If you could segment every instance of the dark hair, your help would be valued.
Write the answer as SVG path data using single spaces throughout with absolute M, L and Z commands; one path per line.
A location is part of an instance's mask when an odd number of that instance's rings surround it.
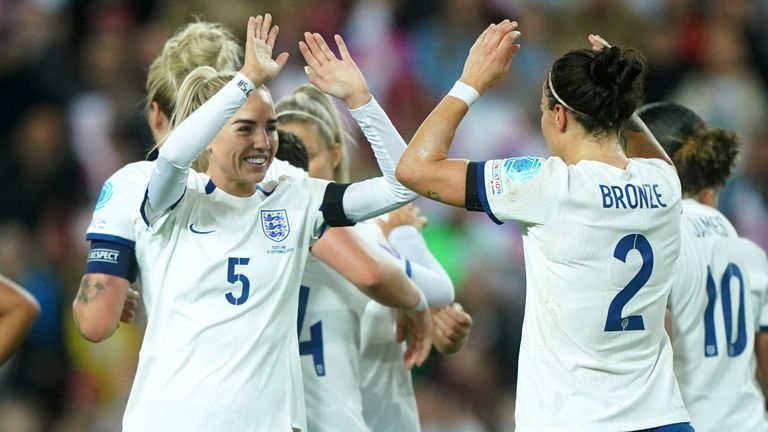
M 690 195 L 699 193 L 702 189 L 721 187 L 730 176 L 734 165 L 740 143 L 737 135 L 733 130 L 717 129 L 709 129 L 701 117 L 691 110 L 678 104 L 666 102 L 645 105 L 637 112 L 641 118 L 674 162 L 681 181 L 683 192 Z
M 304 143 L 298 136 L 290 132 L 282 130 L 278 130 L 279 143 L 275 158 L 291 163 L 290 164 L 307 171 L 309 167 L 309 159 L 308 152 Z
M 623 51 L 614 46 L 597 51 L 586 49 L 581 49 L 570 51 L 555 61 L 550 72 L 551 89 L 547 81 L 544 86 L 544 93 L 548 100 L 548 108 L 552 109 L 556 104 L 564 102 L 570 107 L 577 121 L 581 123 L 587 131 L 597 133 L 608 131 L 620 131 L 626 121 L 643 102 L 643 85 L 646 68 L 640 53 L 632 49 Z M 553 94 L 552 89 L 560 97 L 560 102 Z

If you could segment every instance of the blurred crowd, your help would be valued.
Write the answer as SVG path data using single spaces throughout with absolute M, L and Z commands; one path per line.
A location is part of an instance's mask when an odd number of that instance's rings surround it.
M 586 34 L 598 33 L 614 45 L 641 49 L 650 68 L 646 91 L 647 101 L 672 100 L 686 105 L 704 117 L 710 126 L 736 129 L 743 142 L 738 170 L 721 194 L 720 207 L 742 234 L 768 249 L 768 41 L 763 28 L 768 19 L 768 0 L 282 0 L 165 1 L 155 0 L 1 0 L 0 5 L 0 93 L 5 101 L 0 109 L 0 191 L 0 272 L 24 285 L 41 303 L 42 314 L 17 355 L 0 370 L 0 432 L 117 431 L 131 383 L 142 335 L 142 324 L 122 325 L 110 340 L 97 344 L 88 343 L 75 332 L 70 309 L 84 266 L 88 246 L 84 236 L 95 200 L 105 179 L 125 163 L 143 159 L 152 143 L 143 112 L 147 66 L 178 27 L 195 18 L 223 23 L 243 37 L 247 16 L 269 11 L 280 26 L 278 50 L 292 53 L 287 67 L 270 86 L 276 101 L 306 80 L 297 43 L 304 30 L 344 36 L 371 89 L 407 141 L 460 74 L 464 58 L 477 35 L 490 23 L 508 17 L 520 21 L 521 47 L 508 77 L 475 104 L 457 134 L 454 155 L 476 160 L 548 153 L 539 131 L 539 102 L 543 80 L 552 61 L 567 50 L 586 46 Z M 525 291 L 525 277 L 520 233 L 514 223 L 498 227 L 484 215 L 438 205 L 421 199 L 417 203 L 430 220 L 424 236 L 455 282 L 458 299 L 475 320 L 467 348 L 448 359 L 434 354 L 427 364 L 413 372 L 424 432 L 514 431 L 515 384 Z M 375 175 L 375 164 L 367 144 L 351 149 L 355 179 Z

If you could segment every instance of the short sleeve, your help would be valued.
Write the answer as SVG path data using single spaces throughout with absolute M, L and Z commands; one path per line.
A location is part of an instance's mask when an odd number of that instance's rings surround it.
M 517 157 L 470 163 L 467 176 L 468 210 L 481 210 L 488 214 L 494 222 L 499 224 L 510 220 L 532 224 L 544 224 L 557 207 L 561 192 L 567 181 L 568 169 L 560 158 Z M 477 203 L 477 208 L 472 208 L 469 204 L 470 200 Z M 475 199 L 470 199 L 469 194 L 474 194 Z
M 151 162 L 137 162 L 123 167 L 114 174 L 104 183 L 97 201 L 90 224 L 87 230 L 86 239 L 91 241 L 95 240 L 110 241 L 133 247 L 135 242 L 135 222 L 140 216 L 139 209 L 145 193 L 147 183 L 151 169 Z
M 309 224 L 310 235 L 312 244 L 318 240 L 329 226 L 325 219 L 323 210 L 324 202 L 324 197 L 326 196 L 328 187 L 335 184 L 335 183 L 324 180 L 305 177 L 301 179 L 294 177 L 284 177 L 280 180 L 285 181 L 297 182 L 300 190 L 307 194 L 308 203 L 307 210 L 307 221 Z

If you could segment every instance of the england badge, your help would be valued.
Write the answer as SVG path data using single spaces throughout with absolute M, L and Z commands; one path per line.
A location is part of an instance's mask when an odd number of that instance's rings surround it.
M 290 226 L 286 210 L 282 209 L 283 210 L 260 210 L 262 228 L 265 235 L 270 239 L 276 242 L 280 242 L 286 239 L 290 232 Z

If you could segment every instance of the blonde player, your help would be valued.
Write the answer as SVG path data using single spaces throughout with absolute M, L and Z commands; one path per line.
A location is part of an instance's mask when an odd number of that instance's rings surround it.
M 298 344 L 292 330 L 297 318 L 298 299 L 295 290 L 311 244 L 327 225 L 345 225 L 391 210 L 413 198 L 395 180 L 383 177 L 349 185 L 289 177 L 259 185 L 275 154 L 277 123 L 268 90 L 261 85 L 276 75 L 288 59 L 285 53 L 272 60 L 272 50 L 277 32 L 268 15 L 249 19 L 244 66 L 237 75 L 200 67 L 187 77 L 179 92 L 179 101 L 172 124 L 177 124 L 160 149 L 140 208 L 145 229 L 138 232 L 136 251 L 149 318 L 137 372 L 124 419 L 124 430 L 304 430 L 303 399 L 300 378 Z M 391 303 L 405 309 L 413 329 L 408 361 L 422 362 L 429 349 L 429 323 L 425 299 L 418 290 L 406 286 Z M 362 123 L 387 121 L 385 114 L 372 102 L 370 93 L 355 93 L 339 82 L 332 92 L 349 106 L 367 113 Z M 373 140 L 372 147 L 396 161 L 403 149 L 395 143 Z M 190 171 L 190 165 L 200 156 L 206 174 Z
M 148 160 L 130 164 L 120 169 L 106 181 L 96 203 L 94 215 L 86 237 L 91 243 L 91 249 L 83 278 L 73 304 L 73 317 L 80 333 L 89 340 L 96 342 L 106 339 L 115 331 L 120 320 L 130 322 L 133 318 L 139 295 L 138 285 L 131 289 L 131 284 L 137 282 L 138 271 L 134 251 L 136 236 L 134 230 L 140 217 L 138 206 L 143 198 L 152 165 Z M 146 117 L 155 142 L 161 141 L 168 133 L 170 118 L 175 108 L 178 87 L 190 71 L 200 66 L 211 66 L 219 70 L 238 70 L 242 63 L 242 47 L 228 30 L 219 24 L 207 22 L 193 22 L 182 27 L 165 44 L 162 51 L 149 67 L 146 86 L 147 94 Z
M 378 327 L 389 330 L 383 339 L 369 340 L 361 332 L 364 311 L 370 300 L 361 294 L 343 275 L 311 256 L 302 278 L 299 305 L 299 340 L 307 407 L 308 429 L 315 431 L 371 431 L 363 415 L 363 397 L 361 393 L 361 347 L 369 343 L 393 347 L 397 352 L 395 364 L 407 381 L 397 382 L 410 388 L 410 375 L 395 334 L 395 319 L 388 307 L 386 318 L 375 323 Z M 344 182 L 348 177 L 346 154 L 346 135 L 338 114 L 330 98 L 313 86 L 305 85 L 277 103 L 276 109 L 281 132 L 292 132 L 301 138 L 308 150 L 310 177 Z M 358 223 L 352 235 L 366 248 L 365 256 L 346 256 L 347 260 L 367 260 L 372 258 L 379 263 L 393 262 L 400 265 L 403 273 L 408 275 L 423 290 L 430 305 L 445 305 L 453 300 L 453 286 L 447 275 L 435 260 L 421 260 L 424 255 L 430 255 L 424 243 L 408 246 L 404 257 L 394 252 L 377 223 Z M 300 47 L 309 67 L 309 78 L 322 90 L 328 92 L 328 77 L 334 77 L 367 93 L 365 80 L 346 50 L 343 39 L 336 37 L 342 59 L 336 58 L 320 35 L 307 33 Z M 402 141 L 392 124 L 369 124 L 389 140 Z M 316 254 L 320 248 L 338 247 L 338 243 L 328 241 L 341 233 L 343 229 L 330 229 L 324 236 L 325 244 L 318 243 L 312 250 Z M 396 417 L 387 421 L 400 426 L 400 430 L 418 430 L 418 423 L 403 425 Z M 411 388 L 409 404 L 416 405 Z M 407 260 L 410 253 L 419 257 L 413 261 Z M 355 119 L 359 114 L 352 110 Z
M 593 49 L 572 50 L 556 60 L 544 80 L 541 103 L 541 130 L 553 156 L 546 158 L 524 157 L 474 162 L 447 158 L 454 133 L 472 103 L 506 73 L 517 49 L 517 23 L 506 20 L 489 26 L 471 47 L 461 78 L 420 127 L 400 161 L 396 173 L 403 184 L 422 195 L 452 205 L 485 212 L 497 223 L 510 220 L 519 222 L 523 236 L 527 284 L 526 303 L 519 362 L 516 411 L 516 431 L 691 431 L 689 420 L 673 374 L 671 345 L 662 325 L 680 246 L 680 184 L 669 157 L 652 137 L 645 133 L 627 132 L 626 154 L 622 149 L 622 128 L 641 104 L 644 66 L 639 57 L 590 36 Z
M 760 331 L 760 313 L 768 304 L 768 263 L 762 250 L 752 242 L 739 237 L 731 223 L 716 209 L 717 191 L 729 177 L 738 151 L 738 139 L 735 132 L 721 129 L 709 129 L 698 115 L 683 106 L 671 103 L 657 103 L 643 107 L 638 114 L 675 162 L 683 189 L 682 245 L 676 274 L 677 278 L 669 299 L 672 327 L 671 337 L 674 354 L 674 368 L 686 406 L 696 431 L 768 431 L 764 397 L 756 382 L 755 333 Z M 765 358 L 766 351 L 756 351 Z

